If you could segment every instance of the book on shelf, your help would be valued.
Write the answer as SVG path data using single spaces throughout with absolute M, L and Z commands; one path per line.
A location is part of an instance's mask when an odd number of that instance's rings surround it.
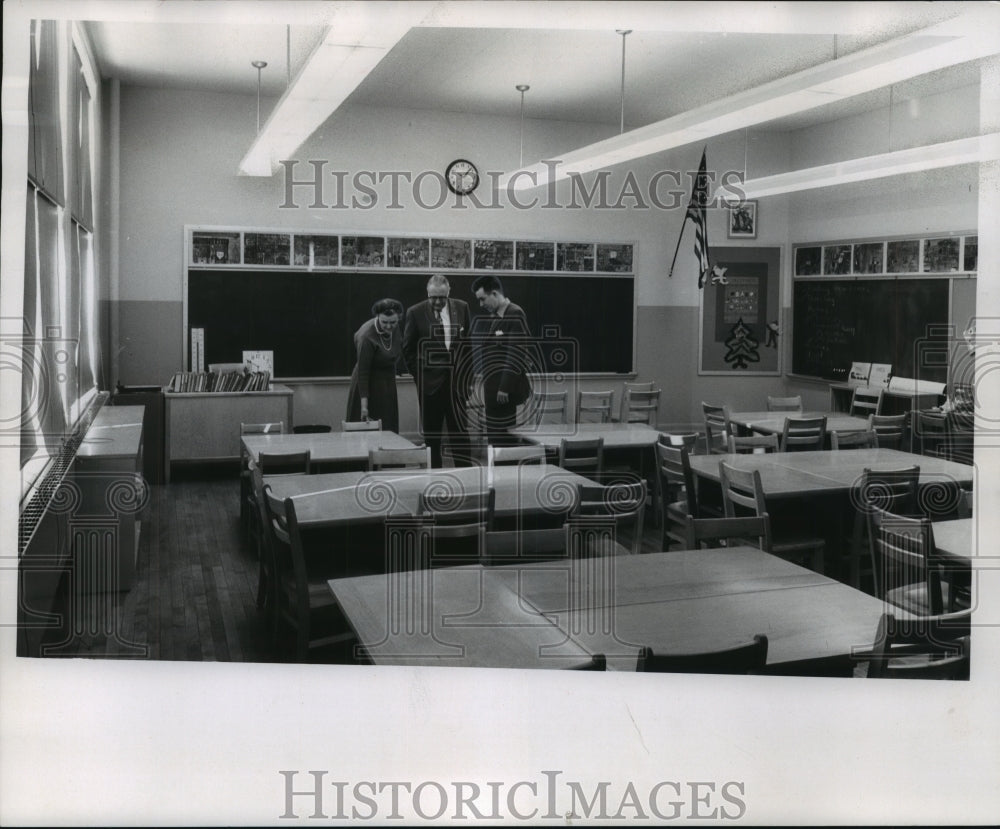
M 170 392 L 183 393 L 211 393 L 265 391 L 270 390 L 270 371 L 254 371 L 234 370 L 218 372 L 178 372 L 172 378 L 167 388 Z

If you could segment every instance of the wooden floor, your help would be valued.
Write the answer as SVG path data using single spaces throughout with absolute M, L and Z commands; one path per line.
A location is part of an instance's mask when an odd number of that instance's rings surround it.
M 142 523 L 135 584 L 129 592 L 78 597 L 71 605 L 65 628 L 46 637 L 47 656 L 171 660 L 255 662 L 278 662 L 290 659 L 286 651 L 274 651 L 256 604 L 258 558 L 241 536 L 238 503 L 238 481 L 235 472 L 212 473 L 202 470 L 186 472 L 186 479 L 177 477 L 168 485 L 152 485 L 148 514 Z M 642 551 L 660 550 L 659 532 L 647 518 Z M 312 661 L 351 662 L 350 647 L 318 655 Z

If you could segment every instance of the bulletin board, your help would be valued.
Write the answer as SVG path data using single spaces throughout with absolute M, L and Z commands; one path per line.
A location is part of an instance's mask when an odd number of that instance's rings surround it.
M 750 375 L 773 376 L 781 374 L 780 287 L 780 248 L 776 247 L 716 247 L 711 249 L 711 262 L 715 269 L 700 292 L 700 350 L 699 375 Z

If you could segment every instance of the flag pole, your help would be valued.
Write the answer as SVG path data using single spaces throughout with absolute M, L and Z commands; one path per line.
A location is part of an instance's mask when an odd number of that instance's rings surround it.
M 672 275 L 682 239 L 684 230 L 688 219 L 687 211 L 685 211 L 685 216 L 678 238 L 670 268 L 668 274 L 668 278 L 672 278 Z

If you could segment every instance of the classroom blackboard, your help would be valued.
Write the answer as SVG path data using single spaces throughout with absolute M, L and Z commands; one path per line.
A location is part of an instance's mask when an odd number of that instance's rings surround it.
M 949 279 L 919 279 L 869 280 L 795 280 L 793 294 L 793 373 L 833 380 L 845 380 L 853 361 L 892 364 L 892 375 L 946 383 L 947 362 L 923 360 L 919 355 L 928 353 L 928 346 L 945 336 L 942 332 L 949 322 Z
M 355 360 L 353 334 L 371 315 L 371 304 L 383 297 L 397 298 L 406 308 L 426 298 L 427 273 L 410 273 L 216 269 L 188 270 L 187 328 L 205 328 L 205 363 L 241 362 L 243 350 L 273 350 L 275 378 L 347 377 L 351 374 Z M 630 373 L 633 369 L 634 276 L 517 275 L 499 274 L 508 297 L 524 308 L 544 365 L 538 370 L 548 372 Z M 449 274 L 452 298 L 467 301 L 474 315 L 482 314 L 470 289 L 478 274 Z

